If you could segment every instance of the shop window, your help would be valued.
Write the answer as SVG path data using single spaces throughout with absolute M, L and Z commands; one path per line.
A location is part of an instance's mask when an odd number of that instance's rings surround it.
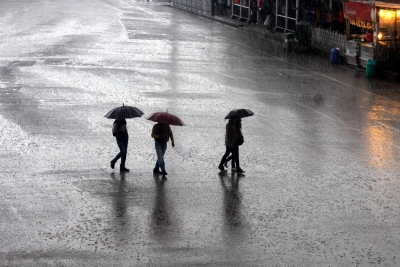
M 387 41 L 391 40 L 396 39 L 397 34 L 396 29 L 396 24 L 398 23 L 395 23 L 396 19 L 396 13 L 398 12 L 391 10 L 387 10 L 381 9 L 379 12 L 380 19 L 379 24 L 380 22 L 380 26 L 378 35 L 378 39 L 381 41 Z
M 397 11 L 396 20 L 396 29 L 397 33 L 396 35 L 396 39 L 400 39 L 400 10 Z

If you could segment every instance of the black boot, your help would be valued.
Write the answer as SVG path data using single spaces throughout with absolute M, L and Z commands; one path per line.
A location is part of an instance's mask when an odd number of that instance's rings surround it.
M 237 169 L 238 174 L 239 173 L 244 173 L 245 171 L 239 167 Z
M 129 169 L 126 168 L 122 166 L 120 166 L 120 172 L 129 172 Z

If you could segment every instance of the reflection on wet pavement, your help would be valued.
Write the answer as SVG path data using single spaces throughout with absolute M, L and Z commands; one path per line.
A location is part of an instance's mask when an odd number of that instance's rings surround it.
M 52 2 L 26 1 L 23 8 L 15 1 L 0 2 L 0 51 L 0 154 L 1 158 L 0 187 L 0 225 L 3 230 L 0 245 L 0 265 L 11 266 L 367 266 L 397 266 L 400 255 L 399 212 L 400 109 L 398 85 L 378 79 L 365 79 L 365 75 L 341 65 L 331 66 L 328 59 L 305 54 L 283 53 L 281 44 L 245 35 L 239 31 L 156 2 L 70 0 Z M 109 162 L 118 149 L 111 133 L 112 121 L 102 117 L 108 110 L 123 103 L 137 106 L 147 114 L 167 110 L 180 116 L 187 126 L 173 128 L 176 146 L 167 151 L 168 179 L 151 173 L 155 159 L 154 142 L 150 135 L 153 123 L 143 118 L 127 121 L 130 138 L 127 165 L 132 171 L 125 173 L 110 169 Z M 242 122 L 245 142 L 241 149 L 240 159 L 246 170 L 246 176 L 230 171 L 218 174 L 216 163 L 224 151 L 225 116 L 232 108 L 249 108 L 256 114 Z

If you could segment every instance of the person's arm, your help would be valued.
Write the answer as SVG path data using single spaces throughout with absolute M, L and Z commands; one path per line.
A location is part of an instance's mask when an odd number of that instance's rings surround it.
M 169 137 L 171 138 L 172 146 L 173 148 L 175 146 L 174 141 L 174 137 L 171 129 L 169 125 L 168 124 L 168 129 Z
M 155 139 L 160 137 L 159 136 L 159 135 L 156 134 L 156 130 L 157 126 L 155 124 L 152 129 L 151 137 Z

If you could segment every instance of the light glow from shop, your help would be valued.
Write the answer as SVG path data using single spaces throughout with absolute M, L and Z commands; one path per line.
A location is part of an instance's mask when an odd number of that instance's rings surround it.
M 380 18 L 382 23 L 393 23 L 396 15 L 396 13 L 395 11 L 391 10 L 387 10 L 381 9 L 379 12 Z M 396 12 L 398 13 L 400 12 L 398 11 Z

